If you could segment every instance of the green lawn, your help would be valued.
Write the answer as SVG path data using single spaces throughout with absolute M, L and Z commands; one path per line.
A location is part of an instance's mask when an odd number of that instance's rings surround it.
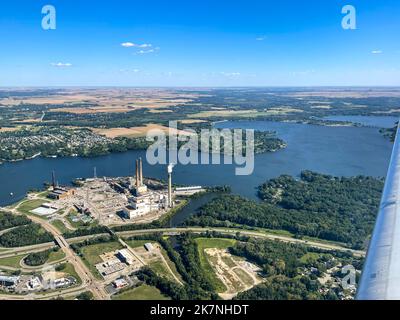
M 48 191 L 45 191 L 38 193 L 37 196 L 43 198 L 47 198 L 47 196 L 52 192 Z
M 69 231 L 66 227 L 64 223 L 60 220 L 55 220 L 50 223 L 57 228 L 61 233 L 65 233 Z
M 201 266 L 205 272 L 204 272 L 208 279 L 213 285 L 216 291 L 220 293 L 226 291 L 226 287 L 216 275 L 214 271 L 204 250 L 210 248 L 227 249 L 227 248 L 235 245 L 236 241 L 237 240 L 231 239 L 207 238 L 198 238 L 194 240 L 197 242 L 200 261 Z
M 44 200 L 41 200 L 37 199 L 38 200 L 29 200 L 24 202 L 18 207 L 18 211 L 21 213 L 28 214 L 32 214 L 30 211 L 35 209 L 39 207 L 43 204 L 49 201 Z
M 151 243 L 153 241 L 145 240 L 128 240 L 126 241 L 125 241 L 128 245 L 129 246 L 132 248 L 145 247 L 143 246 L 147 243 Z
M 65 258 L 65 254 L 60 248 L 59 250 L 55 252 L 51 252 L 48 261 L 47 259 L 47 263 L 49 263 L 61 260 Z
M 203 250 L 209 248 L 226 249 L 235 245 L 237 241 L 233 239 L 210 238 L 209 238 L 198 238 L 194 240 L 197 242 L 199 250 Z
M 171 273 L 162 261 L 157 261 L 152 263 L 151 262 L 150 266 L 156 273 L 167 278 L 172 281 L 176 281 L 174 277 L 173 277 Z M 181 277 L 176 268 L 175 264 L 169 259 L 168 255 L 165 250 L 161 247 L 161 252 L 167 262 L 168 265 L 176 276 L 176 277 L 182 281 Z M 128 245 L 129 246 L 134 249 L 135 248 L 143 247 L 146 243 L 152 243 L 152 241 L 148 240 L 125 240 L 125 241 Z
M 172 275 L 166 266 L 161 260 L 157 260 L 157 261 L 150 263 L 149 266 L 156 274 L 167 279 L 171 281 L 175 281 L 174 277 Z
M 101 279 L 103 278 L 99 273 L 95 267 L 95 265 L 102 262 L 100 255 L 107 252 L 117 251 L 115 250 L 123 249 L 122 245 L 118 242 L 106 242 L 108 243 L 103 243 L 92 245 L 87 246 L 82 248 L 81 250 L 83 254 L 84 261 L 91 271 L 96 278 Z
M 26 254 L 22 255 L 20 255 L 4 258 L 0 259 L 0 266 L 15 268 L 19 269 L 21 267 L 20 264 L 21 259 L 22 259 L 28 255 Z
M 172 271 L 175 275 L 182 283 L 184 282 L 179 272 L 177 271 L 176 266 L 170 259 L 165 249 L 161 248 L 161 252 L 163 256 L 167 262 L 167 263 Z M 175 281 L 176 281 L 175 278 L 172 277 L 172 280 Z
M 146 285 L 142 285 L 142 286 L 132 289 L 126 291 L 120 294 L 118 294 L 112 297 L 113 300 L 170 300 L 169 298 L 161 294 L 161 293 L 157 288 Z

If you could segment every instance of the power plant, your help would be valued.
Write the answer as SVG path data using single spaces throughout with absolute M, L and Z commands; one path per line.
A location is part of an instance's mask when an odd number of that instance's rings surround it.
M 168 207 L 172 207 L 172 187 L 169 186 L 168 197 L 164 191 L 149 190 L 147 186 L 144 182 L 143 169 L 143 162 L 141 157 L 136 161 L 135 174 L 135 183 L 132 189 L 132 196 L 128 198 L 129 205 L 124 209 L 124 213 L 127 218 L 132 219 L 165 209 Z M 172 181 L 172 178 L 169 180 Z M 132 188 L 132 182 L 131 185 Z
M 180 202 L 180 198 L 190 196 L 205 190 L 199 186 L 182 187 L 174 189 L 172 183 L 172 177 L 175 165 L 170 163 L 166 168 L 168 179 L 167 183 L 154 179 L 149 178 L 145 179 L 143 171 L 143 159 L 135 159 L 134 174 L 130 176 L 110 178 L 104 177 L 98 179 L 97 168 L 93 166 L 93 178 L 75 180 L 75 188 L 59 185 L 56 179 L 56 173 L 52 170 L 52 183 L 47 198 L 54 201 L 42 205 L 37 211 L 41 214 L 50 216 L 55 214 L 54 210 L 58 211 L 62 208 L 74 207 L 79 221 L 97 220 L 101 225 L 112 225 L 130 223 L 147 223 L 158 219 Z

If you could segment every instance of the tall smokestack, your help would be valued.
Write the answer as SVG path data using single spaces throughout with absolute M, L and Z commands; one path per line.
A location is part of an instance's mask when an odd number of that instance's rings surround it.
M 55 171 L 52 171 L 52 182 L 53 190 L 56 189 L 56 180 Z
M 144 180 L 143 175 L 143 165 L 142 158 L 140 158 L 140 184 L 141 186 L 144 184 L 143 181 L 144 183 L 143 178 Z
M 136 186 L 138 189 L 139 185 L 139 162 L 140 161 L 136 160 Z

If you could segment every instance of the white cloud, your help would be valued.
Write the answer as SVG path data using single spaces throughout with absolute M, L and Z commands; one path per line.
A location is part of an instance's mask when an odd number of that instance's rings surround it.
M 157 47 L 153 49 L 142 50 L 144 49 L 138 51 L 136 54 L 142 55 L 146 54 L 155 53 L 159 51 L 160 49 L 161 48 Z
M 52 66 L 60 68 L 72 67 L 72 64 L 70 63 L 65 63 L 60 62 L 56 63 L 51 63 Z
M 152 47 L 152 44 L 146 44 L 148 43 L 142 44 L 137 44 L 130 42 L 125 42 L 120 44 L 122 45 L 120 46 L 127 48 L 133 47 L 140 48 L 148 48 Z
M 381 54 L 384 52 L 381 50 L 375 50 L 370 53 L 374 54 Z
M 123 42 L 125 43 L 121 43 L 121 46 L 128 48 L 129 47 L 133 47 L 136 45 L 134 43 L 128 42 Z
M 138 54 L 143 54 L 154 53 L 154 49 L 149 49 L 151 50 L 142 50 L 138 51 Z
M 256 40 L 257 41 L 263 41 L 267 38 L 264 36 L 259 36 L 261 37 L 257 37 Z

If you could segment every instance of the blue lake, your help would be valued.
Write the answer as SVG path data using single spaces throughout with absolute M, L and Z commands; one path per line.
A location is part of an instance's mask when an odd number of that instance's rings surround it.
M 288 148 L 274 153 L 259 154 L 255 158 L 255 169 L 253 174 L 249 176 L 235 176 L 235 165 L 178 165 L 174 171 L 173 181 L 178 184 L 211 186 L 218 185 L 230 185 L 235 193 L 251 198 L 256 198 L 256 187 L 268 179 L 284 174 L 299 175 L 302 170 L 312 170 L 317 172 L 341 176 L 367 175 L 379 177 L 385 176 L 390 158 L 392 147 L 392 143 L 381 135 L 377 128 L 367 127 L 332 127 L 303 124 L 270 122 L 264 121 L 241 121 L 239 122 L 223 122 L 215 125 L 219 128 L 250 128 L 260 130 L 276 131 L 280 137 L 288 143 Z M 51 180 L 51 171 L 56 170 L 58 181 L 62 184 L 67 184 L 76 178 L 93 177 L 93 167 L 96 167 L 98 176 L 125 176 L 134 174 L 134 163 L 137 157 L 145 157 L 145 151 L 130 151 L 123 153 L 110 155 L 94 158 L 41 158 L 13 163 L 5 163 L 0 166 L 0 206 L 8 205 L 24 197 L 27 191 L 33 188 L 43 188 L 43 182 Z M 146 176 L 161 179 L 166 179 L 166 167 L 161 165 L 151 166 L 145 163 L 144 172 Z M 15 194 L 12 198 L 9 193 Z

